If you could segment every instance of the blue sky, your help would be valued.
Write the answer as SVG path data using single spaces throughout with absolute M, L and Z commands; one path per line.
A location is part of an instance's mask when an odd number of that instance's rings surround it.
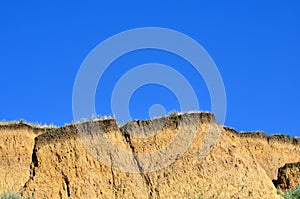
M 98 1 L 1 1 L 0 6 L 0 51 L 1 65 L 0 82 L 1 86 L 0 109 L 0 119 L 11 120 L 24 119 L 28 121 L 61 125 L 72 121 L 72 94 L 74 81 L 81 64 L 87 55 L 102 41 L 120 32 L 130 29 L 142 27 L 162 27 L 172 29 L 186 34 L 201 44 L 214 60 L 223 78 L 227 99 L 227 112 L 225 124 L 239 130 L 247 131 L 262 130 L 268 133 L 282 133 L 300 136 L 299 116 L 300 108 L 299 80 L 300 72 L 299 50 L 300 42 L 300 1 L 265 1 L 151 1 L 135 1 L 102 3 Z M 116 60 L 100 80 L 96 95 L 96 109 L 98 114 L 111 114 L 109 98 L 114 84 L 120 76 L 135 65 L 151 62 L 163 63 L 173 67 L 185 75 L 191 82 L 198 96 L 200 109 L 209 111 L 211 104 L 209 94 L 204 82 L 184 61 L 169 53 L 156 50 L 145 50 L 131 53 Z M 157 85 L 146 85 L 137 90 L 131 98 L 130 110 L 133 118 L 144 119 L 148 117 L 148 109 L 153 104 L 163 104 L 167 112 L 180 108 L 177 99 L 168 89 Z

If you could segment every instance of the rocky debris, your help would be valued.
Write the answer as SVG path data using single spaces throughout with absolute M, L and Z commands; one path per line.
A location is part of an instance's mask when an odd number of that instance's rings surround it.
M 276 180 L 273 180 L 274 185 L 279 189 L 283 191 L 289 190 L 293 188 L 299 184 L 300 182 L 300 162 L 296 163 L 288 163 L 286 164 L 282 167 L 278 169 L 278 176 Z

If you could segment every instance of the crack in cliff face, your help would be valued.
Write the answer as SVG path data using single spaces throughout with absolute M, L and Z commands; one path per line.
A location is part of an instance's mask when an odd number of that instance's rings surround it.
M 32 164 L 35 166 L 33 167 L 38 167 L 38 162 L 37 153 L 36 146 L 34 143 L 34 147 L 32 155 Z
M 39 164 L 38 163 L 37 153 L 36 144 L 36 137 L 34 140 L 34 145 L 31 158 L 30 170 L 30 174 L 29 178 L 24 184 L 23 189 L 22 187 L 23 191 L 24 191 L 27 186 L 28 188 L 28 184 L 33 180 L 36 175 L 36 168 L 37 168 Z
M 131 141 L 130 134 L 126 133 L 125 131 L 121 131 L 123 135 L 124 136 L 126 141 L 129 145 L 131 149 L 133 156 L 134 160 L 136 163 L 139 170 L 140 175 L 141 175 L 144 180 L 149 192 L 149 198 L 151 198 L 155 197 L 154 194 L 155 192 L 159 199 L 159 191 L 153 187 L 153 185 L 149 176 L 145 172 L 144 174 L 144 170 L 139 160 L 136 151 L 135 153 L 135 149 Z
M 70 197 L 71 193 L 70 195 L 70 189 L 69 185 L 70 187 L 70 182 L 67 176 L 63 174 L 64 184 L 64 188 L 66 192 L 67 197 Z

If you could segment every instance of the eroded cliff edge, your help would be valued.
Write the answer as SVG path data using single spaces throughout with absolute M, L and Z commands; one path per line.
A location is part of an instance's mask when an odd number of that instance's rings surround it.
M 300 162 L 300 139 L 283 136 L 268 136 L 263 133 L 239 133 L 229 128 L 217 124 L 213 115 L 209 113 L 190 113 L 179 115 L 174 115 L 147 121 L 132 121 L 120 128 L 114 119 L 92 121 L 80 124 L 73 124 L 59 128 L 40 128 L 21 123 L 17 124 L 0 124 L 0 175 L 1 179 L 0 192 L 9 191 L 15 191 L 37 198 L 190 198 L 197 197 L 201 193 L 206 197 L 229 198 L 279 198 L 272 180 L 277 180 L 278 168 L 288 163 Z M 196 132 L 185 153 L 177 157 L 175 162 L 165 168 L 160 161 L 144 163 L 138 154 L 149 153 L 168 146 L 176 137 L 180 129 L 186 133 Z M 99 132 L 97 128 L 101 128 L 105 135 L 112 144 L 127 152 L 126 161 L 119 161 L 121 157 L 117 157 L 118 153 L 110 152 L 105 153 L 89 148 L 80 134 L 81 129 L 91 133 Z M 123 164 L 124 168 L 129 165 L 137 172 L 125 172 L 118 169 L 117 164 Z M 205 145 L 208 133 L 213 134 L 212 138 L 217 139 L 210 145 Z M 160 170 L 148 171 L 145 167 L 148 163 L 156 168 L 162 167 Z M 212 149 L 205 157 L 199 155 L 203 148 Z M 96 157 L 96 152 L 104 156 L 105 164 Z M 140 137 L 133 137 L 134 133 L 139 133 Z M 183 124 L 183 120 L 187 122 Z

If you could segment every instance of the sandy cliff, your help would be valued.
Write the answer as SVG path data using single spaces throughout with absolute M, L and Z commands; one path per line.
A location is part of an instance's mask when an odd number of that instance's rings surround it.
M 37 198 L 192 198 L 197 197 L 202 193 L 204 197 L 227 198 L 279 198 L 272 180 L 276 181 L 278 174 L 278 169 L 288 163 L 300 162 L 300 139 L 282 136 L 267 136 L 263 133 L 239 133 L 229 128 L 217 124 L 213 115 L 208 113 L 191 113 L 180 115 L 175 115 L 148 121 L 132 121 L 120 128 L 114 119 L 102 120 L 97 120 L 80 124 L 73 124 L 59 128 L 45 128 L 33 127 L 26 124 L 0 124 L 0 193 L 8 190 L 15 191 Z M 97 146 L 99 128 L 103 134 L 118 149 L 113 148 Z M 163 153 L 155 154 L 158 149 L 164 149 Z M 181 148 L 186 148 L 186 151 L 175 153 Z M 190 144 L 188 139 L 190 135 L 193 135 Z M 82 136 L 83 129 L 88 136 Z M 143 154 L 153 154 L 144 158 Z M 164 154 L 172 154 L 169 158 Z

